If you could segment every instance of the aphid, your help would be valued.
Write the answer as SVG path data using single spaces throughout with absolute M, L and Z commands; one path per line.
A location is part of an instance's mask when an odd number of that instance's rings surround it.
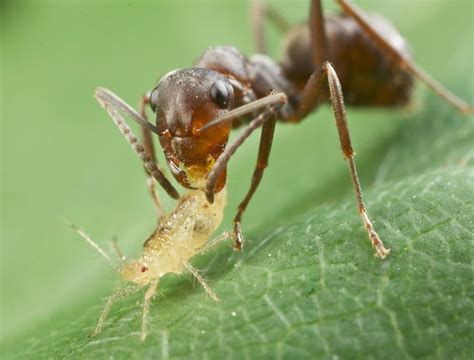
M 199 273 L 189 262 L 192 257 L 209 249 L 230 236 L 225 233 L 208 243 L 208 239 L 221 223 L 226 202 L 226 192 L 224 188 L 216 197 L 213 204 L 208 203 L 204 193 L 199 190 L 191 190 L 185 195 L 181 197 L 174 211 L 168 215 L 161 218 L 156 229 L 145 242 L 143 254 L 138 258 L 127 263 L 116 269 L 123 279 L 132 283 L 133 285 L 119 289 L 109 297 L 94 331 L 90 336 L 94 336 L 100 333 L 112 305 L 116 300 L 139 291 L 148 285 L 144 298 L 142 318 L 141 340 L 145 341 L 147 334 L 147 321 L 149 304 L 156 291 L 160 278 L 169 273 L 181 274 L 187 270 L 199 281 L 212 299 L 218 301 L 219 299 Z M 115 268 L 114 264 L 108 255 L 81 229 L 75 228 L 80 235 L 104 257 Z M 120 258 L 124 259 L 119 250 Z
M 406 42 L 392 25 L 381 16 L 367 15 L 345 0 L 335 0 L 343 13 L 324 16 L 320 0 L 311 0 L 309 22 L 291 29 L 284 18 L 261 1 L 254 1 L 252 18 L 258 54 L 247 58 L 232 46 L 210 47 L 196 60 L 191 68 L 174 70 L 163 77 L 155 88 L 142 99 L 139 113 L 110 91 L 103 88 L 97 88 L 95 95 L 100 104 L 106 109 L 141 159 L 149 176 L 149 188 L 159 212 L 163 216 L 159 199 L 154 190 L 153 177 L 173 199 L 180 199 L 178 192 L 156 163 L 152 133 L 157 135 L 174 178 L 190 192 L 181 199 L 175 211 L 160 221 L 157 230 L 145 244 L 145 255 L 120 270 L 123 277 L 137 284 L 138 288 L 150 284 L 145 296 L 142 337 L 146 337 L 146 318 L 149 301 L 155 291 L 160 276 L 168 272 L 180 273 L 185 269 L 191 270 L 213 298 L 213 293 L 188 262 L 192 256 L 202 251 L 202 247 L 220 222 L 224 205 L 227 164 L 241 144 L 258 128 L 262 127 L 257 161 L 249 190 L 240 204 L 235 218 L 232 235 L 235 249 L 242 249 L 241 218 L 260 182 L 269 159 L 276 121 L 298 123 L 323 103 L 331 103 L 343 154 L 348 163 L 359 212 L 377 256 L 384 258 L 390 253 L 384 246 L 373 226 L 363 202 L 346 115 L 344 100 L 351 106 L 401 107 L 409 102 L 414 79 L 420 79 L 439 96 L 462 113 L 473 113 L 473 108 L 434 80 L 411 60 Z M 262 24 L 266 17 L 287 33 L 284 59 L 279 64 L 265 54 L 265 41 Z M 143 140 L 142 146 L 118 113 L 123 112 L 141 125 Z M 137 289 L 119 291 L 110 297 L 94 333 L 99 333 L 112 301 Z M 245 127 L 232 144 L 228 144 L 230 130 L 241 125 Z M 146 112 L 147 105 L 156 115 L 155 125 L 147 121 Z M 207 220 L 204 230 L 199 230 Z

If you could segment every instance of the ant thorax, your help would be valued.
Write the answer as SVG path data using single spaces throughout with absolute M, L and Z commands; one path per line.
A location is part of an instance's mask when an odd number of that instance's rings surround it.
M 145 243 L 143 256 L 130 262 L 121 269 L 121 274 L 124 279 L 140 285 L 144 285 L 170 272 L 180 274 L 185 270 L 185 263 L 195 255 L 201 252 L 203 247 L 222 221 L 224 208 L 226 204 L 226 188 L 216 194 L 214 203 L 208 203 L 204 190 L 190 190 L 187 194 L 182 196 L 174 211 L 160 220 L 156 229 Z

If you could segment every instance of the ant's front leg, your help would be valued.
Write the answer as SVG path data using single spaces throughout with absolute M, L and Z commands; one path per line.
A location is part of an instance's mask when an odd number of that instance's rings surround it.
M 237 214 L 234 219 L 234 227 L 233 236 L 235 241 L 234 246 L 236 250 L 241 250 L 243 245 L 243 238 L 241 230 L 241 217 L 259 184 L 263 175 L 264 170 L 267 166 L 273 138 L 276 121 L 276 111 L 289 101 L 284 93 L 272 93 L 266 97 L 235 109 L 229 112 L 223 119 L 234 118 L 234 115 L 242 116 L 242 115 L 253 112 L 262 107 L 264 108 L 257 117 L 250 121 L 234 142 L 226 148 L 216 161 L 213 167 L 207 176 L 206 189 L 206 197 L 211 204 L 214 200 L 214 193 L 217 180 L 220 174 L 226 167 L 229 160 L 242 143 L 257 129 L 262 125 L 262 130 L 257 163 L 253 175 L 250 187 L 246 196 L 239 206 Z M 219 119 L 209 125 L 212 126 L 223 120 Z
M 304 89 L 301 103 L 296 111 L 295 121 L 301 120 L 308 114 L 308 109 L 312 109 L 314 105 L 318 103 L 321 92 L 326 82 L 329 88 L 331 103 L 340 141 L 340 143 L 344 156 L 348 162 L 350 172 L 359 212 L 372 244 L 376 251 L 376 255 L 383 259 L 388 255 L 390 250 L 385 248 L 383 244 L 375 230 L 367 212 L 362 196 L 362 192 L 354 158 L 354 152 L 351 141 L 345 109 L 341 85 L 334 69 L 329 62 L 324 62 L 316 72 L 309 79 Z
M 268 161 L 271 149 L 274 133 L 277 118 L 273 109 L 273 114 L 270 114 L 270 119 L 263 124 L 262 128 L 257 161 L 252 178 L 250 187 L 243 201 L 239 204 L 238 211 L 233 221 L 234 223 L 234 230 L 233 235 L 235 240 L 234 247 L 239 250 L 241 250 L 243 243 L 243 237 L 241 229 L 241 219 L 243 214 L 261 181 L 264 171 L 268 165 Z

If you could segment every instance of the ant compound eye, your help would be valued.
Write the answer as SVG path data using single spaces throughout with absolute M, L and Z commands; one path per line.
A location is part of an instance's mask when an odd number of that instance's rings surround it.
M 212 86 L 210 96 L 211 94 L 211 98 L 219 108 L 228 108 L 233 100 L 233 88 L 229 85 L 222 81 L 218 80 Z
M 156 112 L 156 106 L 158 98 L 158 87 L 156 87 L 156 88 L 152 90 L 149 96 L 149 103 L 151 108 L 153 112 Z
M 141 272 L 143 273 L 147 271 L 149 269 L 145 266 L 142 266 L 140 269 Z

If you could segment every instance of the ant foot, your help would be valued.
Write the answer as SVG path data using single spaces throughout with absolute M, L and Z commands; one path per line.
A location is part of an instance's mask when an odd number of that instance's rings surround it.
M 93 332 L 87 336 L 89 337 L 87 338 L 91 339 L 97 336 L 101 331 L 101 329 L 95 329 L 94 332 Z
M 382 258 L 380 259 L 385 259 L 388 255 L 390 253 L 390 249 L 386 249 L 382 243 L 380 242 L 376 245 L 374 245 L 376 252 L 375 256 Z
M 386 249 L 383 244 L 374 228 L 372 223 L 369 218 L 365 210 L 366 209 L 362 209 L 360 213 L 372 244 L 376 251 L 376 256 L 382 258 L 380 259 L 385 259 L 388 255 L 390 251 L 390 249 Z
M 233 246 L 234 250 L 238 250 L 238 251 L 242 250 L 243 244 L 243 239 L 244 241 L 243 235 L 241 229 L 240 223 L 238 222 L 237 221 L 234 225 L 234 229 L 232 235 L 233 240 L 234 238 L 234 242 Z

